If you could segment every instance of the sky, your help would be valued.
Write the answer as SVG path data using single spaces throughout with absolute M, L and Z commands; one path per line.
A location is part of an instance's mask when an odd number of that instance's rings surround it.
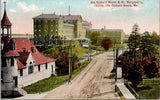
M 69 4 L 70 6 L 70 11 L 71 15 L 81 15 L 83 19 L 88 21 L 92 23 L 92 28 L 95 29 L 100 29 L 104 27 L 105 25 L 106 29 L 123 29 L 124 33 L 126 34 L 130 34 L 132 30 L 132 26 L 135 24 L 138 24 L 140 29 L 140 33 L 142 33 L 146 31 L 160 33 L 159 26 L 159 8 L 160 0 L 5 0 L 7 2 L 7 14 L 12 24 L 12 33 L 15 34 L 33 34 L 33 17 L 37 16 L 43 13 L 45 14 L 49 13 L 52 14 L 54 13 L 58 15 L 68 15 L 69 11 Z M 94 5 L 90 3 L 92 2 L 90 1 L 142 1 L 142 3 L 137 3 L 138 7 L 94 7 Z M 2 19 L 4 11 L 4 7 L 3 0 L 1 0 L 1 19 Z M 108 3 L 108 5 L 112 5 L 110 4 Z

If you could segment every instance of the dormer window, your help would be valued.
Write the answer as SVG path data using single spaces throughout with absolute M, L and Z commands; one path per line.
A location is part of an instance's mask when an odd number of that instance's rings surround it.
M 31 47 L 32 52 L 35 53 L 36 53 L 36 49 L 33 47 Z
M 17 49 L 15 47 L 15 43 L 13 41 L 13 47 L 12 45 L 13 50 Z
M 14 50 L 16 49 L 15 42 L 15 40 L 13 39 L 11 39 L 10 42 L 11 49 Z

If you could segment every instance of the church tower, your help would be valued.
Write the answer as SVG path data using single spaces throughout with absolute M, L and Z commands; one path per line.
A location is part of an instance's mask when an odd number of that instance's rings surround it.
M 1 22 L 2 36 L 3 37 L 11 37 L 11 26 L 12 24 L 8 18 L 6 11 L 6 2 L 4 2 L 4 14 L 2 19 Z M 7 31 L 5 36 L 5 28 Z

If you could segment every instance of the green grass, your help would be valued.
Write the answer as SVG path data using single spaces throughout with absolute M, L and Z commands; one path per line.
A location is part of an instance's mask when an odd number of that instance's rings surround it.
M 77 56 L 83 56 L 84 54 L 88 54 L 88 48 L 85 48 L 81 47 L 78 41 L 72 41 L 72 54 L 75 54 Z M 56 45 L 52 45 L 52 48 L 48 49 L 45 49 L 41 51 L 42 53 L 49 57 L 53 57 L 52 56 L 54 52 L 57 52 L 58 48 L 58 46 Z M 67 52 L 69 52 L 70 42 L 71 41 L 66 41 L 63 46 L 64 46 L 64 50 Z M 90 54 L 94 52 L 90 50 L 89 52 Z
M 160 96 L 160 78 L 154 78 L 152 79 L 143 79 L 143 82 L 139 84 L 135 90 L 136 90 L 136 91 L 140 96 L 145 98 L 146 99 L 158 99 Z
M 49 91 L 61 85 L 65 84 L 68 80 L 68 75 L 65 75 L 61 76 L 53 76 L 39 81 L 28 86 L 24 87 L 24 89 L 27 93 L 32 94 L 43 92 Z M 90 62 L 91 60 L 92 59 L 88 60 L 81 64 L 78 69 L 74 70 L 71 74 L 71 80 L 75 78 Z

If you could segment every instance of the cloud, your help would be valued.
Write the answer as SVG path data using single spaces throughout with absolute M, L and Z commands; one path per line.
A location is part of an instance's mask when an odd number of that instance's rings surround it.
M 15 13 L 16 13 L 16 10 L 15 9 L 11 9 L 8 11 Z
M 66 3 L 62 1 L 58 3 L 61 5 L 64 5 Z
M 20 8 L 23 8 L 21 9 L 25 12 L 34 11 L 42 10 L 44 8 L 40 8 L 33 4 L 27 5 L 27 4 L 23 2 L 19 2 L 17 3 Z
M 138 11 L 144 9 L 141 7 L 132 7 L 132 10 Z
M 7 2 L 11 2 L 11 1 L 15 2 L 19 0 L 0 0 L 2 2 L 6 1 Z

